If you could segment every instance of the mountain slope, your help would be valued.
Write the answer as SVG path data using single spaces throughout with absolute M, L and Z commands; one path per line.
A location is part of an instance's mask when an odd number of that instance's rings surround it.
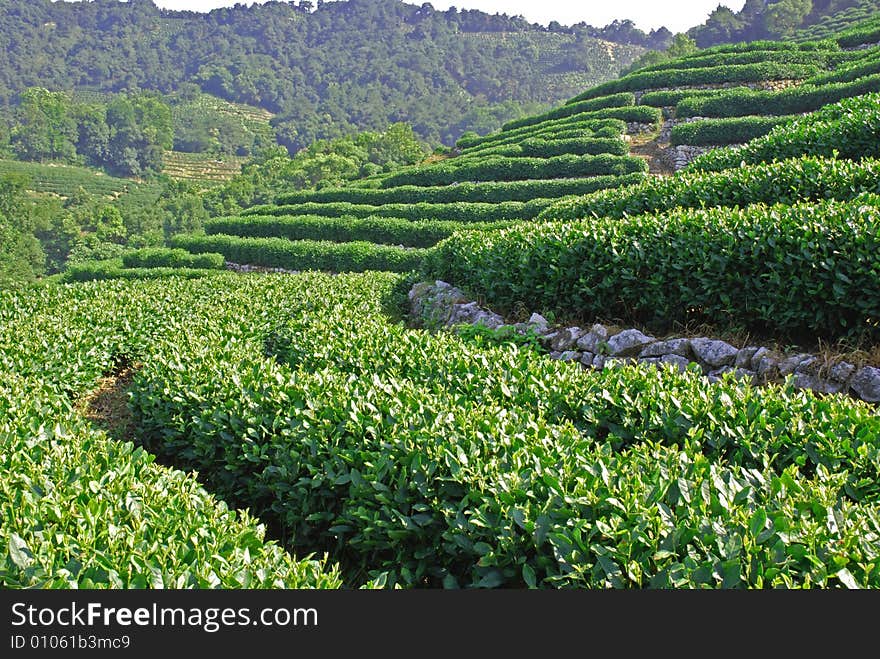
M 330 138 L 365 129 L 377 130 L 397 121 L 411 122 L 424 140 L 451 144 L 465 129 L 490 130 L 521 113 L 521 105 L 535 107 L 560 101 L 586 86 L 612 77 L 644 50 L 644 46 L 615 44 L 592 37 L 596 29 L 585 26 L 553 32 L 520 19 L 468 11 L 438 11 L 393 0 L 355 0 L 322 4 L 317 11 L 310 11 L 311 3 L 273 3 L 216 10 L 208 14 L 161 11 L 149 0 L 80 2 L 14 1 L 0 3 L 0 40 L 7 45 L 0 57 L 0 102 L 13 102 L 17 93 L 30 86 L 111 92 L 134 88 L 171 92 L 192 84 L 223 99 L 258 106 L 278 115 L 273 124 L 284 143 L 296 150 L 322 138 Z M 634 37 L 649 45 L 650 36 L 636 31 Z

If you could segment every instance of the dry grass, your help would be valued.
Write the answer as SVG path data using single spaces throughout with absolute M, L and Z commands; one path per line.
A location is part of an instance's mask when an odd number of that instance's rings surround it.
M 99 380 L 97 388 L 76 402 L 77 410 L 97 427 L 105 431 L 113 438 L 122 441 L 135 441 L 135 430 L 131 413 L 128 407 L 128 392 L 133 381 L 134 375 L 139 365 L 126 363 L 119 366 L 114 372 Z

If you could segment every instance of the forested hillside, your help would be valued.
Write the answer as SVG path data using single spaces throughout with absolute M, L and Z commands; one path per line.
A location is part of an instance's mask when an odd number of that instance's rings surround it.
M 740 12 L 735 12 L 729 8 L 721 5 L 712 13 L 704 24 L 692 28 L 688 33 L 701 48 L 726 43 L 786 38 L 825 38 L 874 16 L 880 8 L 879 0 L 747 0 Z
M 0 42 L 6 46 L 0 54 L 0 105 L 16 103 L 18 93 L 34 85 L 52 90 L 114 92 L 152 89 L 166 94 L 196 88 L 227 100 L 258 106 L 276 115 L 273 124 L 281 142 L 295 151 L 318 139 L 338 137 L 360 130 L 377 130 L 399 121 L 409 121 L 423 141 L 452 143 L 464 130 L 490 131 L 526 111 L 557 102 L 590 85 L 612 78 L 646 48 L 665 48 L 672 35 L 665 28 L 646 35 L 628 21 L 614 23 L 601 30 L 589 26 L 544 28 L 516 18 L 473 11 L 435 11 L 428 2 L 420 7 L 395 0 L 352 0 L 345 2 L 275 2 L 215 10 L 209 14 L 159 10 L 150 0 L 77 2 L 15 1 L 0 3 Z

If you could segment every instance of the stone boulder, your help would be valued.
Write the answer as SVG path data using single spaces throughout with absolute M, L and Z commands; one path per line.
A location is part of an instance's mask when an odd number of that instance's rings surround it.
M 704 338 L 691 339 L 691 346 L 697 358 L 711 368 L 717 369 L 724 366 L 730 366 L 734 365 L 738 353 L 738 349 L 723 341 Z
M 637 355 L 648 345 L 655 342 L 656 338 L 650 337 L 635 329 L 630 329 L 619 333 L 613 336 L 607 341 L 610 353 L 612 357 L 624 357 Z

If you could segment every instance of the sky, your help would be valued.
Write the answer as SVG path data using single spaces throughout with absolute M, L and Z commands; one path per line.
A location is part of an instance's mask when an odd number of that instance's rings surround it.
M 631 19 L 640 29 L 647 31 L 664 26 L 674 32 L 680 32 L 703 22 L 720 3 L 736 11 L 741 9 L 746 0 L 677 0 L 673 2 L 653 0 L 456 0 L 452 2 L 436 1 L 430 2 L 437 10 L 445 10 L 452 6 L 462 9 L 477 9 L 490 13 L 505 13 L 511 15 L 522 15 L 531 22 L 546 24 L 554 20 L 564 25 L 582 22 L 601 27 L 615 20 Z M 235 5 L 234 0 L 154 0 L 158 6 L 169 9 L 199 11 L 208 11 L 215 8 Z M 421 5 L 423 0 L 405 0 L 412 4 Z M 241 2 L 248 5 L 254 2 Z

